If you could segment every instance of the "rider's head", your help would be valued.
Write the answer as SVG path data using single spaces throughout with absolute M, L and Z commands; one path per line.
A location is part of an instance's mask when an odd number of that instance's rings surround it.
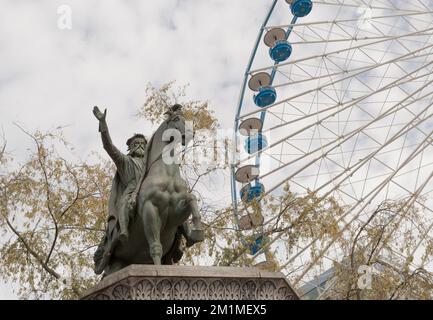
M 134 157 L 144 157 L 146 148 L 147 141 L 144 135 L 140 134 L 134 134 L 132 137 L 127 140 L 126 145 L 127 143 L 129 153 L 128 154 Z

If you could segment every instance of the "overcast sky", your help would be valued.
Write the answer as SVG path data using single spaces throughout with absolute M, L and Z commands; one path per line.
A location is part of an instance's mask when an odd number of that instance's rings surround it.
M 122 144 L 134 131 L 150 133 L 151 129 L 135 118 L 134 114 L 144 101 L 144 87 L 148 81 L 157 85 L 173 80 L 181 84 L 191 84 L 188 92 L 192 99 L 209 99 L 223 125 L 232 126 L 235 105 L 243 72 L 261 21 L 270 2 L 266 0 L 250 1 L 245 0 L 229 1 L 219 0 L 199 1 L 193 0 L 131 1 L 106 0 L 102 1 L 77 0 L 73 1 L 13 1 L 1 0 L 0 25 L 1 48 L 0 53 L 0 122 L 10 146 L 19 153 L 18 144 L 26 139 L 12 123 L 18 122 L 30 130 L 36 128 L 47 129 L 61 125 L 68 126 L 67 137 L 83 153 L 100 147 L 97 124 L 91 112 L 92 106 L 97 105 L 108 110 L 108 120 L 115 142 Z M 58 10 L 63 3 L 72 9 L 72 30 L 58 29 Z
M 115 144 L 126 151 L 125 140 L 138 131 L 150 136 L 154 128 L 145 121 L 136 119 L 135 114 L 145 100 L 145 85 L 150 82 L 157 86 L 175 80 L 179 85 L 190 84 L 187 92 L 190 99 L 208 100 L 223 128 L 232 128 L 243 74 L 260 26 L 272 0 L 163 0 L 154 1 L 134 0 L 71 0 L 67 1 L 47 0 L 0 0 L 0 126 L 8 143 L 8 151 L 19 160 L 25 157 L 30 140 L 12 123 L 16 122 L 30 131 L 37 129 L 46 130 L 65 125 L 65 136 L 75 147 L 77 155 L 84 159 L 93 151 L 103 152 L 98 131 L 98 124 L 92 113 L 93 105 L 108 109 L 107 121 Z M 307 18 L 332 21 L 336 10 L 322 7 Z M 274 23 L 287 23 L 290 16 L 287 5 L 281 0 Z M 71 29 L 58 28 L 66 9 L 71 10 L 72 23 Z M 0 284 L 0 299 L 15 297 L 9 284 Z M 298 57 L 312 54 L 315 50 L 295 47 L 294 51 Z M 228 179 L 219 185 L 226 193 L 226 202 L 230 203 Z M 349 6 L 350 19 L 361 13 Z M 348 28 L 342 35 L 346 37 L 356 28 Z M 392 4 L 416 5 L 396 0 Z M 337 29 L 333 36 L 337 38 L 343 30 Z M 324 45 L 330 52 L 336 44 Z M 290 94 L 298 87 L 288 87 Z M 313 41 L 317 35 L 308 35 Z M 340 91 L 346 95 L 347 87 Z M 315 64 L 313 72 L 320 69 Z M 268 59 L 266 49 L 262 53 Z M 295 130 L 295 125 L 286 130 Z
M 191 98 L 209 100 L 223 126 L 231 127 L 242 76 L 259 27 L 269 4 L 270 0 L 238 0 L 234 1 L 218 0 L 163 0 L 159 1 L 81 0 L 67 1 L 45 0 L 0 0 L 1 5 L 0 16 L 0 122 L 8 143 L 8 151 L 18 158 L 25 156 L 28 139 L 12 123 L 17 122 L 29 130 L 40 129 L 44 130 L 60 126 L 67 126 L 66 137 L 76 148 L 78 155 L 84 158 L 91 150 L 102 151 L 97 123 L 91 112 L 93 105 L 108 109 L 108 122 L 115 143 L 122 149 L 127 138 L 134 132 L 143 132 L 149 136 L 152 129 L 144 122 L 138 120 L 133 116 L 144 101 L 144 89 L 147 81 L 157 85 L 175 80 L 180 84 L 190 83 L 188 93 Z M 72 26 L 71 30 L 58 28 L 59 15 L 58 10 L 61 5 L 69 6 L 72 13 Z M 15 297 L 9 284 L 0 286 L 0 299 Z

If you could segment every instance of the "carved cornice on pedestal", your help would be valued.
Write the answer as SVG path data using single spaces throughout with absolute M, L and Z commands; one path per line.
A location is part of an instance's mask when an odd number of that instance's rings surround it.
M 105 278 L 97 285 L 84 295 L 82 299 L 101 300 L 217 300 L 298 300 L 299 298 L 281 273 L 268 272 L 255 268 L 211 267 L 169 266 L 139 265 L 132 265 Z

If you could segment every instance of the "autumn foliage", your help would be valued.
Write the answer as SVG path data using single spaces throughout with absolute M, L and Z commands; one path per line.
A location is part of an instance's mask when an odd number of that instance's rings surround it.
M 77 299 L 100 279 L 94 275 L 92 256 L 104 232 L 107 214 L 106 209 L 114 169 L 110 160 L 94 153 L 88 161 L 79 160 L 59 129 L 49 131 L 30 131 L 20 127 L 21 131 L 32 144 L 25 159 L 19 163 L 8 150 L 5 137 L 0 143 L 0 276 L 14 285 L 20 298 Z M 254 203 L 241 209 L 252 214 L 264 214 L 266 223 L 260 228 L 265 238 L 263 245 L 268 260 L 273 262 L 269 271 L 282 271 L 300 293 L 306 278 L 313 278 L 328 269 L 334 270 L 317 299 L 433 299 L 433 283 L 431 274 L 423 267 L 433 260 L 433 241 L 429 235 L 431 227 L 424 208 L 406 199 L 381 203 L 372 212 L 365 212 L 364 218 L 347 223 L 346 212 L 350 209 L 331 196 L 324 197 L 310 192 L 300 195 L 292 192 L 288 183 L 278 195 L 270 195 L 263 198 L 260 205 Z M 183 161 L 182 172 L 199 201 L 200 210 L 206 230 L 206 240 L 186 250 L 182 263 L 230 266 L 250 266 L 256 263 L 244 242 L 252 241 L 252 234 L 239 232 L 228 203 L 217 204 L 205 195 L 206 188 L 212 189 L 211 180 L 228 176 L 227 164 L 204 169 L 198 162 Z M 186 118 L 194 121 L 194 130 L 216 130 L 218 123 L 207 102 L 191 101 L 186 98 L 185 86 L 176 89 L 173 82 L 156 89 L 150 83 L 146 88 L 145 104 L 137 112 L 137 118 L 157 123 L 163 119 L 167 107 L 175 103 L 183 104 Z M 372 288 L 363 289 L 359 287 L 360 271 L 362 266 L 379 270 L 373 277 Z M 415 252 L 420 252 L 417 257 L 418 267 L 414 267 Z M 295 258 L 298 254 L 304 258 L 300 264 Z M 328 253 L 331 249 L 336 253 L 331 260 Z M 193 148 L 201 147 L 200 140 Z

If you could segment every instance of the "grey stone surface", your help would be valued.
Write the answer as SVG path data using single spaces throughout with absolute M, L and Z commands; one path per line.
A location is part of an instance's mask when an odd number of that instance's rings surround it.
M 157 265 L 131 265 L 106 277 L 98 284 L 85 294 L 82 299 L 89 300 L 121 300 L 125 299 L 138 300 L 172 299 L 177 300 L 187 299 L 194 300 L 217 300 L 221 299 L 234 300 L 299 300 L 297 293 L 292 289 L 282 273 L 264 271 L 257 268 L 213 267 L 208 267 Z

